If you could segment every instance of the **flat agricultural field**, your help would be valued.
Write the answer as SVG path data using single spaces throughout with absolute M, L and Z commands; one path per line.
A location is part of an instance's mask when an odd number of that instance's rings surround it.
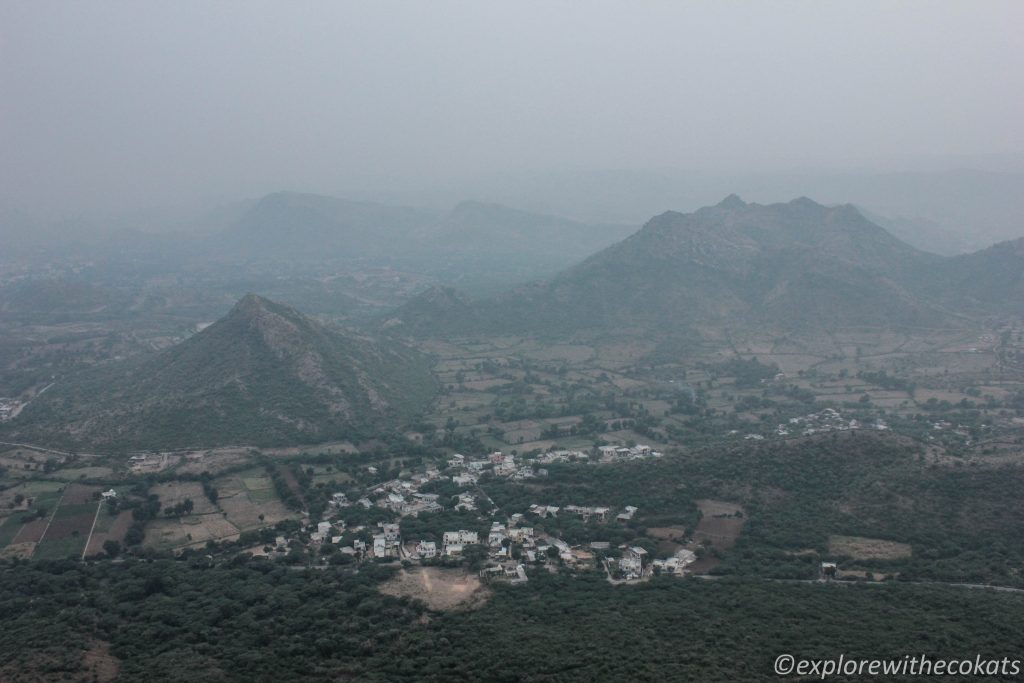
M 30 481 L 0 492 L 0 505 L 6 506 L 12 503 L 15 496 L 21 494 L 26 501 L 30 501 L 32 507 L 44 506 L 52 507 L 60 497 L 64 484 L 60 482 L 50 481 Z
M 99 499 L 94 496 L 101 490 L 97 487 L 93 486 L 88 486 L 75 483 L 68 485 L 65 489 L 61 501 L 61 505 L 79 505 L 92 502 Z
M 14 514 L 0 518 L 0 548 L 4 547 L 11 543 L 21 527 L 20 515 Z
M 423 567 L 409 570 L 403 569 L 389 581 L 381 585 L 380 590 L 385 594 L 419 600 L 432 610 L 439 611 L 474 609 L 483 606 L 490 596 L 490 591 L 484 586 L 476 575 L 459 569 L 447 569 L 435 567 Z
M 236 540 L 240 531 L 219 513 L 202 515 L 193 515 L 181 518 L 155 520 L 147 525 L 145 544 L 161 548 L 172 549 L 204 544 L 211 540 Z
M 724 551 L 732 548 L 740 534 L 746 521 L 746 517 L 740 505 L 723 501 L 704 499 L 696 502 L 703 516 L 698 523 L 693 535 L 694 550 L 707 540 L 715 550 Z M 691 570 L 697 573 L 706 572 L 718 564 L 717 558 L 707 556 L 700 559 L 691 566 Z
M 114 515 L 110 514 L 108 508 L 104 505 L 101 509 L 85 552 L 86 557 L 103 552 L 103 545 L 108 540 L 114 540 L 123 544 L 124 538 L 133 521 L 131 510 L 123 510 Z
M 848 557 L 860 560 L 882 560 L 903 559 L 911 556 L 912 550 L 910 545 L 892 541 L 860 537 L 834 535 L 829 538 L 828 548 L 831 555 Z
M 34 557 L 38 559 L 59 559 L 71 556 L 79 557 L 84 549 L 100 502 L 92 496 L 99 488 L 70 483 L 66 489 L 58 507 L 50 520 L 43 536 L 36 548 Z
M 193 503 L 193 514 L 199 515 L 217 512 L 215 505 L 211 504 L 199 482 L 171 482 L 154 485 L 149 493 L 158 495 L 162 508 L 167 509 L 181 503 L 187 499 L 191 499 Z
M 212 450 L 190 453 L 185 455 L 183 464 L 180 465 L 176 471 L 180 473 L 199 474 L 206 472 L 215 475 L 224 470 L 251 460 L 252 456 L 247 449 L 235 448 L 221 448 Z
M 84 478 L 103 478 L 110 477 L 113 473 L 112 468 L 101 466 L 87 466 L 85 467 L 71 468 L 58 470 L 51 475 L 53 478 L 65 481 L 74 481 Z
M 28 523 L 24 524 L 12 540 L 11 545 L 23 543 L 38 543 L 42 538 L 49 520 L 47 517 L 40 519 L 36 519 Z
M 294 518 L 299 515 L 288 509 L 279 499 L 271 479 L 263 468 L 256 468 L 216 480 L 214 484 L 219 492 L 218 505 L 225 514 L 228 521 L 241 531 L 275 524 L 285 519 Z
M 523 355 L 532 359 L 540 361 L 562 361 L 570 363 L 583 363 L 595 357 L 595 348 L 586 345 L 570 344 L 553 344 L 551 345 L 539 346 L 523 351 Z

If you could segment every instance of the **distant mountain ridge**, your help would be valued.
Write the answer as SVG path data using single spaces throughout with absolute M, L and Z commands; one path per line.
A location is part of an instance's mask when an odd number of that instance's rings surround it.
M 240 444 L 256 445 L 316 442 L 334 438 L 352 438 L 363 429 L 381 425 L 393 427 L 427 405 L 435 389 L 428 362 L 415 351 L 390 341 L 383 342 L 331 329 L 290 308 L 249 294 L 221 319 L 185 341 L 148 358 L 117 364 L 62 381 L 32 404 L 7 428 L 25 438 L 102 447 L 177 447 Z
M 913 248 L 866 218 L 852 205 L 826 207 L 802 196 L 790 202 L 764 205 L 745 202 L 733 194 L 718 204 L 687 214 L 669 211 L 651 219 L 640 231 L 550 278 L 476 304 L 463 326 L 449 319 L 446 326 L 454 332 L 480 326 L 490 329 L 600 329 L 620 326 L 675 331 L 702 326 L 757 327 L 767 331 L 812 331 L 854 326 L 944 326 L 964 316 L 963 308 L 950 305 L 943 280 L 953 261 Z M 396 324 L 417 314 L 408 307 L 396 317 Z
M 979 307 L 983 310 L 994 313 L 1009 313 L 1015 315 L 1024 315 L 1024 237 L 1016 240 L 1002 242 L 980 251 L 948 259 L 936 270 L 937 279 L 949 298 L 960 301 L 963 306 Z
M 355 201 L 306 193 L 278 192 L 263 197 L 215 240 L 214 244 L 226 250 L 235 258 L 265 260 L 321 260 L 329 258 L 359 259 L 364 258 L 385 259 L 401 252 L 401 248 L 412 239 L 418 239 L 418 233 L 438 217 L 439 213 L 428 210 Z
M 616 224 L 586 224 L 560 217 L 519 210 L 496 204 L 465 200 L 436 222 L 424 241 L 435 248 L 465 252 L 485 250 L 504 255 L 530 254 L 535 256 L 550 258 L 552 249 L 569 259 L 582 258 L 629 235 L 635 230 L 635 226 Z
M 491 291 L 550 275 L 633 232 L 636 226 L 607 224 L 585 224 L 554 216 L 528 212 L 494 204 L 464 200 L 448 212 L 346 200 L 320 195 L 280 192 L 263 197 L 226 231 L 210 240 L 210 253 L 229 263 L 335 264 L 339 266 L 390 267 L 430 276 L 446 283 Z

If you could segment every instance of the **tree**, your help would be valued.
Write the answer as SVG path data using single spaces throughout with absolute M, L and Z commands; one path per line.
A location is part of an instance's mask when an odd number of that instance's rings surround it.
M 142 524 L 135 521 L 125 534 L 124 540 L 126 545 L 132 546 L 140 544 L 144 539 L 144 530 Z
M 112 558 L 117 557 L 121 551 L 121 542 L 111 539 L 104 542 L 103 549 L 106 555 Z

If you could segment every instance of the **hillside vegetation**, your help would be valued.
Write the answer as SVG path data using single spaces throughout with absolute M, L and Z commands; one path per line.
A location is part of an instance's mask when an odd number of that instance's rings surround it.
M 348 438 L 373 425 L 398 424 L 426 406 L 435 388 L 427 362 L 419 353 L 394 343 L 378 343 L 368 338 L 332 330 L 292 309 L 251 294 L 242 299 L 228 315 L 186 341 L 150 357 L 109 365 L 66 379 L 31 404 L 7 429 L 13 437 L 93 447 L 162 448 L 232 444 L 266 445 Z

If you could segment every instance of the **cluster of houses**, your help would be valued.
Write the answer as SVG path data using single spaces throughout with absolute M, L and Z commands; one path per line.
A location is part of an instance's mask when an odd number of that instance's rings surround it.
M 536 542 L 533 528 L 518 525 L 522 520 L 522 515 L 513 515 L 506 524 L 494 521 L 485 540 L 475 531 L 465 530 L 447 531 L 442 534 L 441 548 L 437 547 L 436 541 L 422 540 L 415 546 L 415 555 L 420 559 L 428 560 L 437 557 L 456 558 L 462 556 L 468 546 L 478 545 L 487 547 L 487 565 L 480 571 L 481 577 L 489 580 L 506 579 L 513 583 L 522 583 L 527 581 L 525 566 L 517 559 L 513 559 L 512 547 L 518 544 L 523 550 L 516 555 L 532 562 L 536 560 Z
M 826 408 L 819 412 L 789 419 L 787 423 L 778 425 L 776 429 L 776 436 L 787 436 L 796 433 L 806 436 L 824 432 L 857 430 L 863 426 L 857 419 L 845 419 L 838 410 L 831 408 Z M 873 425 L 875 429 L 884 430 L 889 428 L 884 422 L 879 420 Z
M 696 561 L 696 554 L 690 550 L 682 549 L 669 558 L 651 560 L 649 554 L 644 548 L 637 546 L 629 546 L 622 549 L 621 557 L 609 563 L 616 571 L 619 580 L 632 581 L 640 580 L 652 574 L 658 574 L 674 576 L 683 576 L 686 567 Z
M 835 431 L 847 431 L 867 428 L 879 431 L 886 431 L 890 429 L 889 425 L 880 418 L 867 425 L 862 424 L 858 419 L 845 419 L 837 409 L 827 408 L 819 412 L 797 417 L 791 418 L 785 423 L 778 424 L 774 432 L 774 436 L 783 437 L 800 435 L 805 436 Z M 742 436 L 747 441 L 761 441 L 766 438 L 763 434 L 749 433 Z M 729 430 L 728 435 L 739 435 L 739 430 Z
M 439 502 L 437 494 L 420 492 L 419 488 L 426 483 L 440 478 L 440 471 L 429 467 L 424 473 L 414 475 L 409 479 L 394 479 L 376 485 L 367 490 L 367 495 L 353 503 L 368 509 L 375 506 L 389 510 L 399 516 L 417 516 L 423 512 L 437 512 L 443 509 Z M 333 493 L 330 505 L 334 510 L 353 505 L 344 492 Z
M 527 509 L 530 514 L 540 517 L 557 517 L 560 511 L 580 517 L 585 522 L 592 519 L 599 522 L 607 522 L 610 518 L 611 508 L 603 506 L 587 506 L 567 505 L 563 507 L 537 504 L 533 504 Z M 625 506 L 622 511 L 616 515 L 616 521 L 624 522 L 632 519 L 639 508 L 632 506 Z
M 553 450 L 541 454 L 537 456 L 536 461 L 541 464 L 577 462 L 590 462 L 590 455 L 582 451 L 574 450 Z
M 520 583 L 527 581 L 526 565 L 547 564 L 555 558 L 562 564 L 578 568 L 595 564 L 596 554 L 611 551 L 609 542 L 597 541 L 575 548 L 561 538 L 536 533 L 526 515 L 544 518 L 571 515 L 585 522 L 629 522 L 639 509 L 631 505 L 618 510 L 606 505 L 570 505 L 558 506 L 534 503 L 523 513 L 515 513 L 503 521 L 493 521 L 486 535 L 470 529 L 445 530 L 439 538 L 423 539 L 405 546 L 398 522 L 379 522 L 372 531 L 360 526 L 349 528 L 339 519 L 322 521 L 307 529 L 311 544 L 341 544 L 345 532 L 366 532 L 338 551 L 358 559 L 372 558 L 429 561 L 442 558 L 459 559 L 474 545 L 483 549 L 476 557 L 487 555 L 480 573 L 482 578 Z M 349 506 L 380 507 L 392 512 L 397 518 L 442 510 L 437 494 L 419 491 L 424 484 L 443 478 L 437 469 L 428 467 L 424 473 L 379 483 L 367 490 L 365 496 L 353 502 L 345 492 L 332 494 L 330 506 L 336 518 Z M 650 560 L 644 548 L 621 546 L 621 558 L 608 561 L 619 580 L 638 580 L 653 573 L 682 574 L 685 566 L 695 558 L 678 555 L 670 558 Z M 445 472 L 456 485 L 473 486 L 481 474 L 488 471 L 497 476 L 517 476 L 524 468 L 511 456 L 493 452 L 485 459 L 470 460 L 456 453 L 447 462 L 454 472 Z M 471 492 L 458 493 L 455 509 L 476 510 L 477 500 Z M 581 460 L 587 457 L 566 451 L 550 453 L 552 463 L 562 458 Z M 651 457 L 651 451 L 645 449 L 611 457 Z M 278 539 L 277 553 L 288 553 L 288 547 L 283 539 Z M 365 541 L 368 533 L 372 534 L 372 541 Z
M 497 451 L 484 458 L 470 459 L 460 454 L 453 455 L 447 462 L 448 466 L 459 471 L 452 479 L 456 484 L 467 485 L 475 483 L 483 473 L 490 472 L 499 477 L 506 477 L 516 480 L 547 476 L 547 470 L 538 466 L 556 463 L 584 462 L 595 463 L 606 463 L 655 457 L 661 457 L 662 453 L 644 444 L 632 446 L 612 445 L 598 447 L 593 455 L 584 451 L 576 450 L 553 450 L 538 454 L 535 458 L 518 463 L 515 456 Z
M 15 412 L 20 405 L 17 400 L 8 398 L 0 398 L 0 422 L 5 422 L 13 418 Z
M 535 471 L 531 466 L 521 463 L 517 463 L 515 456 L 511 454 L 505 454 L 500 451 L 495 451 L 485 458 L 477 459 L 467 459 L 464 455 L 456 453 L 447 461 L 449 468 L 455 469 L 456 473 L 452 475 L 452 480 L 456 485 L 467 486 L 475 484 L 486 471 L 497 477 L 505 477 L 517 480 L 529 479 L 538 476 L 546 476 L 546 470 Z
M 131 455 L 128 460 L 129 470 L 135 474 L 149 472 L 156 472 L 165 469 L 169 463 L 169 454 L 165 453 L 161 454 L 149 453 Z
M 518 461 L 514 455 L 496 451 L 484 457 L 468 458 L 461 454 L 452 454 L 443 475 L 439 467 L 427 466 L 423 472 L 374 484 L 356 500 L 349 499 L 350 492 L 332 493 L 327 519 L 307 528 L 311 545 L 330 543 L 339 546 L 348 531 L 361 535 L 339 551 L 357 559 L 375 558 L 430 561 L 436 558 L 454 559 L 463 556 L 471 546 L 479 546 L 487 552 L 481 576 L 489 580 L 498 579 L 518 583 L 528 580 L 524 565 L 547 562 L 554 557 L 567 565 L 577 566 L 594 561 L 594 551 L 608 550 L 608 542 L 594 542 L 589 549 L 572 547 L 562 539 L 537 534 L 525 515 L 530 514 L 541 518 L 571 515 L 586 521 L 607 522 L 613 520 L 628 522 L 637 512 L 636 506 L 625 506 L 621 511 L 600 505 L 531 505 L 525 513 L 514 514 L 503 521 L 494 521 L 485 536 L 476 530 L 458 529 L 444 531 L 439 538 L 423 539 L 404 546 L 398 519 L 443 510 L 438 494 L 420 490 L 427 483 L 449 479 L 457 487 L 465 489 L 444 503 L 462 511 L 473 511 L 487 497 L 474 488 L 482 475 L 519 479 L 544 476 L 548 473 L 537 465 L 561 462 L 588 462 L 655 457 L 661 455 L 646 446 L 620 447 L 607 446 L 598 451 L 596 459 L 581 451 L 550 451 L 527 463 Z M 394 515 L 395 522 L 379 522 L 373 530 L 360 526 L 346 528 L 344 510 L 354 506 L 385 509 Z M 642 560 L 634 569 L 623 573 L 641 575 L 645 566 Z M 277 553 L 288 553 L 288 544 L 279 538 Z M 368 466 L 366 471 L 376 475 L 376 467 Z
M 340 553 L 359 559 L 378 558 L 403 559 L 406 555 L 402 543 L 400 527 L 399 523 L 386 523 L 382 522 L 377 525 L 369 543 L 358 538 L 353 540 L 352 545 L 339 548 Z M 358 533 L 368 530 L 363 525 L 347 528 L 345 522 L 341 520 L 332 521 L 320 521 L 314 526 L 308 527 L 310 543 L 316 546 L 328 543 L 336 545 L 340 544 L 346 531 Z M 278 554 L 287 552 L 287 543 L 284 537 L 278 537 L 276 545 Z
M 601 446 L 597 448 L 598 461 L 602 463 L 636 460 L 654 457 L 657 458 L 663 455 L 660 451 L 653 450 L 650 446 L 641 444 L 633 446 Z
M 932 430 L 936 432 L 945 432 L 939 437 L 946 440 L 952 437 L 959 437 L 965 446 L 970 446 L 973 442 L 968 426 L 961 424 L 954 425 L 950 422 L 945 420 L 941 420 L 936 422 L 932 423 Z M 936 437 L 932 435 L 928 435 L 926 440 L 935 441 Z M 982 425 L 982 429 L 990 428 L 986 425 Z

